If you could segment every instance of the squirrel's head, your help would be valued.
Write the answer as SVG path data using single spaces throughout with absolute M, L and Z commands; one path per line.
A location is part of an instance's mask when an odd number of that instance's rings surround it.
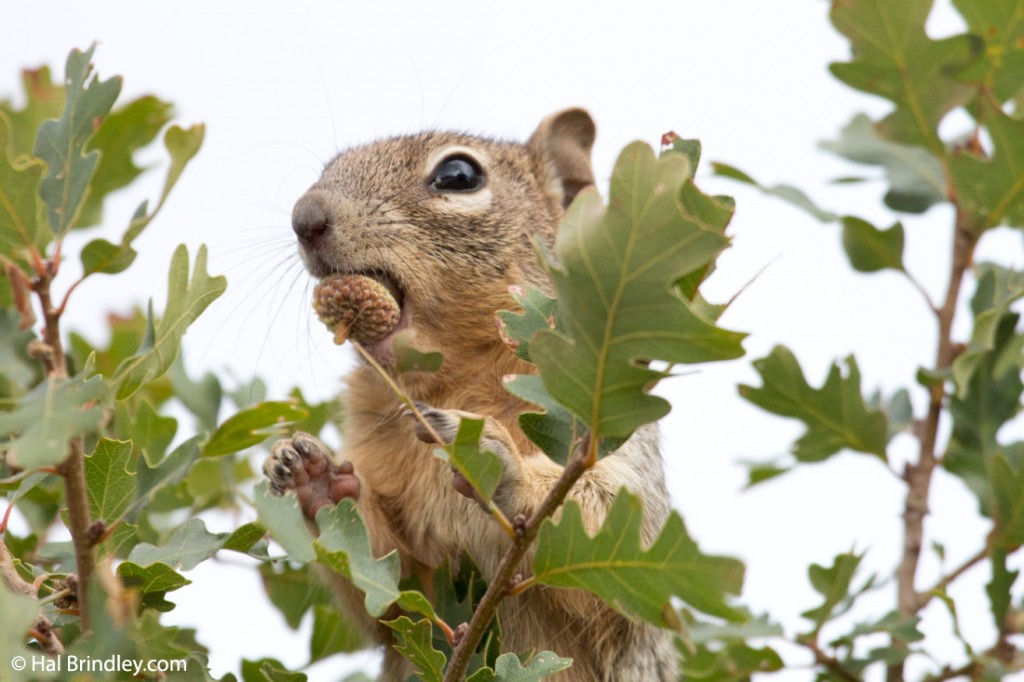
M 493 320 L 495 311 L 514 305 L 507 287 L 526 282 L 543 283 L 533 243 L 534 239 L 550 246 L 565 208 L 580 190 L 594 182 L 589 155 L 596 131 L 590 115 L 582 109 L 569 109 L 545 118 L 526 144 L 502 142 L 456 133 L 429 132 L 383 140 L 344 151 L 327 165 L 321 177 L 296 203 L 291 217 L 302 257 L 312 275 L 319 278 L 338 273 L 361 273 L 382 282 L 402 307 L 400 321 L 394 332 L 368 349 L 384 365 L 391 361 L 393 336 L 404 329 L 413 329 L 413 345 L 424 350 L 476 352 L 499 341 Z

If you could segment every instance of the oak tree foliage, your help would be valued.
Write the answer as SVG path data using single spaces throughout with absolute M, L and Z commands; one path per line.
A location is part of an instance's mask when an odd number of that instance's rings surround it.
M 75 292 L 50 286 L 62 259 L 79 257 L 85 278 L 116 275 L 133 265 L 137 236 L 150 226 L 203 141 L 203 125 L 178 126 L 171 105 L 153 96 L 120 102 L 120 79 L 97 76 L 91 49 L 71 51 L 59 84 L 46 67 L 23 72 L 23 105 L 0 101 L 0 434 L 0 574 L 0 663 L 36 652 L 188 661 L 184 679 L 210 680 L 205 649 L 192 632 L 163 621 L 194 568 L 230 551 L 255 559 L 268 599 L 292 628 L 311 618 L 310 663 L 367 646 L 309 569 L 314 564 L 342 575 L 363 592 L 368 614 L 402 613 L 385 623 L 422 680 L 443 680 L 457 654 L 452 629 L 471 620 L 488 586 L 467 558 L 457 570 L 445 566 L 428 586 L 401 579 L 397 554 L 373 557 L 365 525 L 351 501 L 319 512 L 320 535 L 312 536 L 293 496 L 272 496 L 252 465 L 273 440 L 298 428 L 315 434 L 340 415 L 334 404 L 310 404 L 300 393 L 266 397 L 260 381 L 234 392 L 217 376 L 190 377 L 181 359 L 183 336 L 228 284 L 207 270 L 207 249 L 179 247 L 169 259 L 167 299 L 108 321 L 111 341 L 101 348 L 59 324 Z M 892 219 L 883 226 L 824 208 L 791 184 L 764 185 L 732 164 L 711 163 L 712 172 L 780 198 L 839 230 L 839 244 L 858 273 L 895 272 L 916 287 L 901 219 L 944 204 L 953 209 L 953 256 L 945 298 L 923 297 L 939 328 L 934 363 L 906 370 L 906 387 L 888 396 L 870 392 L 854 356 L 837 359 L 822 379 L 808 375 L 784 345 L 752 363 L 761 384 L 739 386 L 742 398 L 805 429 L 784 458 L 750 464 L 750 485 L 761 485 L 797 467 L 823 466 L 843 452 L 869 455 L 885 476 L 894 438 L 917 438 L 918 453 L 903 471 L 908 514 L 898 521 L 907 549 L 888 575 L 863 575 L 863 547 L 808 566 L 807 578 L 818 598 L 803 610 L 806 628 L 791 632 L 742 606 L 743 563 L 704 553 L 677 511 L 650 543 L 640 541 L 641 499 L 621 490 L 601 528 L 589 534 L 571 501 L 539 526 L 534 564 L 521 589 L 586 589 L 625 615 L 674 630 L 684 679 L 737 680 L 810 662 L 820 680 L 861 680 L 885 670 L 889 679 L 998 679 L 1024 668 L 1022 587 L 1013 566 L 1024 543 L 1024 447 L 1005 427 L 1021 413 L 1024 330 L 1019 322 L 1024 279 L 1019 257 L 996 263 L 974 263 L 974 247 L 994 229 L 1024 229 L 1024 0 L 954 1 L 968 29 L 960 35 L 934 40 L 925 29 L 931 0 L 835 0 L 831 23 L 850 43 L 850 58 L 830 67 L 839 81 L 891 104 L 878 121 L 860 113 L 824 147 L 865 172 L 844 182 L 881 181 Z M 553 295 L 523 288 L 497 316 L 504 341 L 538 373 L 508 378 L 506 389 L 532 406 L 519 417 L 523 430 L 548 456 L 563 464 L 609 456 L 639 427 L 667 416 L 671 406 L 651 390 L 688 365 L 741 358 L 743 334 L 718 325 L 726 306 L 704 300 L 700 288 L 729 242 L 734 200 L 700 191 L 700 143 L 669 137 L 660 152 L 639 141 L 622 150 L 604 199 L 597 190 L 583 190 L 568 210 L 552 253 L 539 253 Z M 977 552 L 927 587 L 916 573 L 928 521 L 917 511 L 935 476 L 951 476 L 973 493 L 990 532 L 977 540 Z M 502 652 L 500 623 L 493 619 L 473 643 L 466 680 L 536 681 L 572 666 L 556 651 Z M 500 460 L 480 446 L 481 423 L 465 419 L 454 444 L 438 451 L 488 503 L 501 477 Z M 984 595 L 992 617 L 993 641 L 968 641 L 960 631 L 951 585 L 980 563 L 989 565 Z M 103 201 L 114 192 L 133 192 L 135 152 L 158 144 L 166 153 L 163 188 L 128 216 L 109 215 Z M 240 663 L 224 680 L 304 680 L 305 674 L 270 657 Z M 935 651 L 919 625 L 932 600 L 946 608 L 959 651 Z M 121 240 L 92 239 L 78 254 L 60 252 L 67 234 L 112 221 L 125 225 Z M 231 533 L 210 532 L 205 512 L 232 509 L 241 520 Z M 890 607 L 864 619 L 863 597 L 884 588 L 895 594 Z M 969 335 L 957 336 L 952 319 L 969 299 Z M 441 358 L 409 354 L 408 369 L 431 371 Z M 953 111 L 966 113 L 954 135 L 944 123 Z M 4 669 L 3 680 L 30 680 L 33 672 Z M 24 537 L 7 527 L 12 513 L 24 520 Z M 794 646 L 807 654 L 789 661 Z

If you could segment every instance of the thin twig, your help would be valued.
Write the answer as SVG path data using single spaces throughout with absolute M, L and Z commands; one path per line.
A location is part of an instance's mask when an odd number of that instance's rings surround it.
M 924 540 L 924 519 L 928 511 L 929 493 L 932 476 L 938 461 L 936 446 L 941 415 L 944 409 L 945 387 L 940 381 L 931 387 L 928 413 L 918 432 L 920 446 L 918 460 L 907 464 L 904 473 L 907 489 L 905 501 L 903 554 L 896 571 L 898 606 L 899 613 L 907 619 L 914 617 L 921 607 L 919 594 L 914 585 Z M 944 301 L 941 307 L 935 310 L 938 328 L 938 344 L 934 369 L 938 372 L 950 369 L 955 358 L 955 346 L 952 339 L 952 327 L 964 278 L 970 265 L 979 233 L 971 215 L 958 208 L 953 243 L 950 276 Z M 904 678 L 904 663 L 889 665 L 887 672 L 887 682 L 901 682 Z M 892 643 L 894 647 L 906 648 L 905 643 L 893 638 Z
M 360 343 L 350 339 L 349 341 L 357 351 L 371 366 L 423 427 L 435 442 L 443 445 L 444 440 L 420 412 L 414 401 L 408 397 L 386 371 L 363 347 Z M 487 510 L 499 523 L 510 538 L 515 538 L 515 531 L 512 524 L 500 509 L 491 501 L 487 506 Z
M 816 665 L 824 667 L 841 679 L 851 682 L 862 682 L 861 678 L 846 669 L 838 659 L 822 650 L 819 645 L 815 636 L 814 638 L 797 638 L 796 643 L 805 647 L 814 655 Z
M 78 601 L 83 635 L 90 629 L 89 609 L 87 601 L 88 589 L 95 568 L 94 543 L 89 533 L 91 522 L 84 471 L 84 449 L 82 437 L 78 436 L 69 440 L 67 457 L 57 468 L 64 481 L 69 521 L 69 528 L 74 549 L 78 579 Z M 38 352 L 34 354 L 43 364 L 48 379 L 68 379 L 66 356 L 60 334 L 61 311 L 52 304 L 50 286 L 58 270 L 61 244 L 58 240 L 56 253 L 53 260 L 47 262 L 32 286 L 40 302 L 44 318 L 43 341 L 36 344 Z
M 461 682 L 464 678 L 470 659 L 484 635 L 502 600 L 510 594 L 508 588 L 522 561 L 536 537 L 542 522 L 553 514 L 562 504 L 574 484 L 587 470 L 596 456 L 597 446 L 596 440 L 587 432 L 574 451 L 562 473 L 540 505 L 527 520 L 517 517 L 515 538 L 503 557 L 495 575 L 475 611 L 466 632 L 455 649 L 444 678 L 444 682 Z
M 57 633 L 48 619 L 44 616 L 39 616 L 33 628 L 29 629 L 29 634 L 35 639 L 40 648 L 43 652 L 52 656 L 58 656 L 64 653 L 65 649 Z
M 494 504 L 488 505 L 493 515 L 506 530 L 513 541 L 499 565 L 495 576 L 488 586 L 467 627 L 462 627 L 444 678 L 445 682 L 461 682 L 473 654 L 484 635 L 501 601 L 516 590 L 509 588 L 520 564 L 536 537 L 542 522 L 561 506 L 575 482 L 597 461 L 597 441 L 587 432 L 580 441 L 560 477 L 528 520 L 518 517 L 512 524 Z M 444 442 L 414 404 L 381 366 L 359 343 L 352 341 L 353 345 L 362 357 L 369 363 L 438 443 Z M 516 584 L 523 591 L 533 583 L 528 579 Z M 450 629 L 444 633 L 451 643 L 453 639 Z
M 948 680 L 964 677 L 973 679 L 983 667 L 978 661 L 971 661 L 958 668 L 953 668 L 947 665 L 938 674 L 926 676 L 922 682 L 944 682 Z
M 947 575 L 940 578 L 932 588 L 924 592 L 918 594 L 918 609 L 923 609 L 938 594 L 945 592 L 946 588 L 963 574 L 973 567 L 987 558 L 991 550 L 991 536 L 990 541 L 975 554 L 970 557 L 959 566 Z

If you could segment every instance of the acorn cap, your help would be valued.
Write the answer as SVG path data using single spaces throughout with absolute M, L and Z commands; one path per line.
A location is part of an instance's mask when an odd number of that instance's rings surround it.
M 327 277 L 321 280 L 314 289 L 313 306 L 319 318 L 334 334 L 335 343 L 340 345 L 349 337 L 363 344 L 372 344 L 381 340 L 397 327 L 401 312 L 400 307 L 395 298 L 385 285 L 366 275 L 347 274 Z

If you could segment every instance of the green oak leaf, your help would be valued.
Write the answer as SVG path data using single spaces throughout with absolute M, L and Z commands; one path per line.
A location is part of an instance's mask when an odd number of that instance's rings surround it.
M 874 123 L 865 114 L 858 114 L 842 131 L 839 140 L 821 143 L 820 147 L 857 163 L 881 166 L 885 169 L 887 181 L 890 187 L 884 199 L 885 204 L 894 210 L 912 213 L 922 213 L 933 205 L 946 201 L 946 183 L 944 171 L 939 159 L 920 147 L 892 142 L 877 135 Z
M 261 524 L 257 522 L 249 522 L 237 528 L 228 535 L 224 540 L 222 545 L 222 549 L 244 553 L 248 553 L 251 555 L 255 552 L 260 552 L 261 555 L 265 555 L 265 551 L 257 550 L 267 533 L 266 528 Z
M 527 410 L 519 415 L 519 423 L 525 434 L 553 460 L 564 465 L 585 429 L 583 421 L 551 396 L 541 377 L 534 375 L 509 375 L 504 378 L 505 389 L 516 397 L 538 407 L 540 411 Z M 520 312 L 498 311 L 498 326 L 503 342 L 520 357 L 529 361 L 529 342 L 537 332 L 554 330 L 561 332 L 556 315 L 557 301 L 535 287 L 510 287 L 510 291 L 520 307 Z M 623 442 L 624 438 L 601 438 L 601 456 L 615 449 Z
M 548 391 L 541 377 L 534 375 L 516 375 L 505 378 L 504 388 L 514 396 L 541 408 L 541 412 L 527 411 L 519 415 L 519 423 L 525 434 L 553 460 L 564 465 L 586 429 L 582 420 L 554 399 Z
M 925 146 L 936 157 L 943 158 L 946 153 L 945 145 L 938 135 L 938 125 L 948 112 L 971 99 L 974 89 L 956 79 L 955 71 L 969 63 L 982 50 L 979 39 L 964 35 L 937 40 L 930 39 L 924 29 L 933 0 L 907 0 L 897 3 L 874 0 L 849 0 L 833 3 L 830 15 L 835 28 L 851 41 L 852 61 L 832 64 L 829 69 L 837 78 L 853 88 L 887 98 L 895 104 L 895 109 L 879 125 L 877 130 L 885 139 L 904 144 Z
M 167 540 L 159 547 L 144 542 L 134 546 L 127 560 L 144 567 L 160 562 L 179 570 L 190 570 L 213 555 L 222 548 L 229 536 L 228 533 L 213 534 L 208 532 L 202 519 L 193 518 L 175 530 Z
M 180 482 L 185 478 L 194 462 L 198 459 L 200 450 L 199 445 L 204 436 L 200 435 L 185 441 L 178 446 L 155 466 L 150 466 L 144 457 L 136 460 L 136 507 L 150 504 L 156 495 Z
M 199 248 L 192 276 L 189 281 L 189 265 L 187 248 L 181 244 L 175 251 L 171 264 L 168 286 L 168 297 L 163 316 L 159 321 L 155 321 L 150 309 L 146 337 L 135 355 L 124 360 L 115 372 L 114 382 L 118 387 L 116 397 L 120 400 L 128 398 L 140 389 L 163 375 L 170 367 L 179 351 L 181 339 L 191 324 L 209 304 L 223 293 L 226 287 L 226 279 L 221 276 L 211 277 L 206 270 L 207 252 L 204 245 Z
M 719 623 L 698 619 L 690 610 L 685 610 L 681 613 L 687 633 L 687 637 L 690 642 L 697 644 L 713 642 L 740 641 L 757 638 L 779 637 L 784 635 L 784 630 L 780 625 L 771 622 L 767 616 L 762 616 L 739 622 L 731 622 Z
M 556 315 L 557 300 L 534 286 L 514 286 L 508 289 L 519 307 L 519 311 L 500 310 L 497 314 L 499 332 L 504 343 L 520 358 L 530 361 L 529 343 L 536 332 L 558 329 L 558 323 Z
M 993 337 L 993 348 L 981 358 L 963 392 L 952 395 L 949 401 L 949 412 L 952 418 L 952 431 L 942 463 L 947 470 L 961 478 L 967 487 L 978 497 L 981 514 L 991 515 L 992 503 L 990 480 L 992 462 L 997 453 L 1008 450 L 997 441 L 997 435 L 1002 426 L 1018 414 L 1021 396 L 1024 391 L 1021 372 L 1024 356 L 1017 352 L 1014 364 L 1001 362 L 1002 357 L 1015 348 L 1014 340 L 1020 336 L 1015 331 L 1020 316 L 1011 312 L 1000 319 Z
M 887 402 L 883 402 L 880 395 L 878 402 L 872 401 L 872 406 L 879 405 L 886 416 L 888 427 L 887 439 L 891 441 L 894 436 L 905 431 L 909 431 L 914 422 L 913 406 L 907 389 L 900 389 L 891 396 Z
M 297 421 L 293 425 L 293 430 L 308 433 L 318 437 L 328 423 L 340 423 L 342 415 L 342 409 L 340 401 L 336 398 L 317 403 L 312 403 L 307 400 L 300 389 L 296 387 L 289 392 L 289 398 L 294 401 L 308 413 L 306 417 Z
M 164 598 L 167 592 L 173 591 L 192 583 L 167 564 L 160 562 L 145 566 L 141 566 L 131 561 L 125 561 L 118 565 L 117 573 L 126 588 L 135 589 L 141 593 L 143 606 L 153 608 L 163 613 L 172 609 L 174 605 Z
M 1012 597 L 1012 587 L 1019 575 L 1020 570 L 1010 571 L 1007 562 L 1009 550 L 1001 546 L 997 546 L 992 549 L 990 556 L 992 567 L 992 573 L 990 581 L 986 586 L 986 592 L 989 598 L 994 623 L 997 628 L 1005 627 L 1006 618 L 1010 608 Z
M 426 352 L 418 349 L 412 345 L 413 330 L 405 329 L 396 334 L 393 340 L 395 367 L 400 373 L 411 372 L 437 372 L 443 364 L 443 354 L 439 352 Z
M 214 457 L 241 451 L 256 445 L 275 435 L 283 435 L 291 424 L 307 416 L 307 412 L 294 401 L 278 401 L 276 402 L 264 402 L 236 413 L 217 428 L 204 447 L 202 453 L 202 457 Z
M 842 243 L 852 267 L 861 272 L 874 272 L 886 269 L 893 269 L 901 272 L 905 271 L 902 259 L 904 244 L 904 231 L 901 223 L 896 223 L 887 230 L 881 230 L 859 218 L 848 216 L 842 218 Z
M 400 564 L 397 552 L 393 551 L 380 559 L 374 558 L 370 545 L 369 535 L 364 522 L 351 499 L 345 499 L 333 507 L 322 507 L 315 518 L 321 534 L 313 543 L 317 560 L 343 576 L 352 580 L 353 584 L 365 594 L 365 606 L 368 613 L 376 618 L 382 616 L 390 605 L 397 602 L 404 610 L 418 612 L 433 620 L 437 618 L 429 602 L 419 592 L 399 590 Z
M 784 664 L 780 656 L 770 647 L 755 648 L 743 642 L 730 641 L 722 645 L 711 646 L 699 644 L 690 649 L 680 645 L 682 652 L 680 670 L 685 680 L 748 681 L 756 673 L 771 673 L 782 669 Z
M 511 652 L 503 654 L 497 658 L 493 669 L 486 667 L 475 672 L 468 678 L 466 682 L 535 682 L 567 669 L 572 666 L 572 659 L 560 657 L 549 651 L 542 651 L 529 656 L 524 667 L 518 656 Z
M 743 578 L 743 564 L 733 559 L 702 554 L 687 532 L 681 517 L 673 511 L 660 533 L 647 550 L 641 534 L 643 503 L 623 488 L 616 496 L 600 529 L 593 538 L 586 533 L 579 505 L 571 500 L 563 507 L 559 521 L 546 520 L 540 528 L 534 565 L 534 578 L 538 583 L 557 587 L 586 589 L 626 614 L 635 614 L 656 625 L 667 626 L 672 597 L 677 597 L 701 611 L 728 619 L 740 619 L 740 614 L 726 603 L 726 594 L 739 594 Z
M 852 581 L 863 555 L 857 555 L 850 553 L 837 555 L 831 567 L 826 567 L 816 564 L 812 564 L 807 571 L 812 586 L 818 593 L 824 597 L 824 602 L 819 606 L 804 612 L 800 615 L 812 621 L 815 633 L 829 620 L 835 615 L 836 608 L 850 597 Z
M 290 671 L 278 660 L 270 658 L 263 658 L 256 661 L 243 660 L 241 664 L 241 673 L 243 682 L 306 682 L 308 676 L 304 673 Z
M 80 254 L 84 275 L 86 277 L 96 273 L 115 274 L 128 269 L 134 261 L 137 253 L 133 248 L 115 244 L 103 238 L 98 238 L 85 245 Z M 145 215 L 146 205 L 140 206 L 133 218 L 134 221 Z
M 749 645 L 750 640 L 783 637 L 783 630 L 779 625 L 771 623 L 766 616 L 751 619 L 741 622 L 727 622 L 723 624 L 701 620 L 688 610 L 684 609 L 681 614 L 686 631 L 686 641 L 677 640 L 677 648 L 681 654 L 680 669 L 684 679 L 717 680 L 749 680 L 752 673 L 765 673 L 780 670 L 783 666 L 782 660 L 774 650 L 768 647 L 756 649 Z
M 264 587 L 271 602 L 280 612 L 288 626 L 294 630 L 299 628 L 303 617 L 316 604 L 331 605 L 331 595 L 324 582 L 313 575 L 309 567 L 294 567 L 285 562 L 268 562 L 260 565 L 259 570 Z
M 104 534 L 104 539 L 100 545 L 99 556 L 104 557 L 108 556 L 125 559 L 132 548 L 139 542 L 140 530 L 138 525 L 123 521 Z
M 252 407 L 267 400 L 268 390 L 266 383 L 260 378 L 254 375 L 251 380 L 246 382 L 239 379 L 232 374 L 232 377 L 235 381 L 235 388 L 227 392 L 228 395 L 238 408 L 243 409 Z M 299 405 L 305 407 L 301 400 L 295 402 Z
M 36 337 L 33 330 L 20 328 L 21 316 L 16 310 L 9 308 L 0 308 L 0 401 L 22 396 L 26 390 L 37 385 L 41 377 L 40 365 L 27 354 L 28 343 Z
M 484 502 L 490 503 L 504 473 L 503 465 L 497 456 L 492 451 L 480 449 L 480 440 L 484 425 L 483 419 L 461 418 L 455 439 L 452 443 L 434 450 L 433 454 L 459 471 Z
M 551 396 L 541 377 L 534 375 L 509 375 L 504 378 L 504 387 L 512 395 L 538 407 L 541 411 L 525 411 L 519 415 L 518 421 L 525 434 L 553 460 L 564 465 L 585 429 L 583 421 Z M 498 311 L 498 326 L 503 342 L 520 357 L 529 361 L 529 342 L 536 333 L 550 330 L 561 331 L 556 315 L 557 301 L 535 287 L 510 287 L 510 292 L 519 304 L 521 312 Z M 601 438 L 601 456 L 614 450 L 623 442 L 624 438 Z
M 855 360 L 851 355 L 846 362 L 848 372 L 845 378 L 838 364 L 833 364 L 822 389 L 815 389 L 808 384 L 796 359 L 790 350 L 782 346 L 776 346 L 769 356 L 755 361 L 754 366 L 762 378 L 763 386 L 759 388 L 746 385 L 739 386 L 741 396 L 769 412 L 801 420 L 807 425 L 807 432 L 793 445 L 793 453 L 800 462 L 819 462 L 845 448 L 875 455 L 885 460 L 888 437 L 888 426 L 885 414 L 867 405 L 860 391 L 860 373 Z
M 679 153 L 686 157 L 689 162 L 691 169 L 691 179 L 699 165 L 702 153 L 702 144 L 699 139 L 686 139 L 676 136 L 671 140 L 671 146 L 667 149 L 663 149 L 662 156 L 668 153 L 673 152 Z M 664 147 L 665 138 L 663 137 L 662 143 Z
M 123 401 L 115 403 L 115 432 L 123 439 L 131 439 L 149 467 L 156 467 L 163 459 L 177 431 L 177 420 L 171 417 L 166 417 L 158 413 L 149 400 L 143 398 L 132 405 Z
M 212 432 L 217 428 L 219 411 L 224 395 L 224 391 L 218 378 L 212 373 L 208 372 L 194 382 L 187 374 L 183 360 L 180 355 L 172 364 L 168 375 L 175 397 L 197 418 L 200 428 Z
M 439 619 L 451 624 L 468 623 L 487 589 L 487 585 L 469 554 L 463 553 L 456 562 L 445 562 L 433 575 L 431 600 Z M 496 614 L 488 625 L 486 632 L 470 661 L 468 669 L 471 671 L 481 667 L 492 666 L 500 653 L 500 643 L 501 633 L 497 615 Z M 433 631 L 434 635 L 433 645 L 447 656 L 451 654 L 451 646 L 439 627 Z
M 172 105 L 152 95 L 141 97 L 119 107 L 106 116 L 95 133 L 89 141 L 88 148 L 101 153 L 77 222 L 80 227 L 99 224 L 102 219 L 103 202 L 107 195 L 130 184 L 144 171 L 134 163 L 134 153 L 150 144 L 171 117 Z
M 36 69 L 26 69 L 22 71 L 23 100 L 24 104 L 21 109 L 16 109 L 10 100 L 0 100 L 0 118 L 6 117 L 11 124 L 12 134 L 7 142 L 9 154 L 13 158 L 21 156 L 30 157 L 33 153 L 37 132 L 42 122 L 48 119 L 56 119 L 60 117 L 65 106 L 66 92 L 62 84 L 54 84 L 49 66 L 42 66 Z
M 395 632 L 397 640 L 393 648 L 415 666 L 417 679 L 423 682 L 442 682 L 446 663 L 446 659 L 443 653 L 433 648 L 432 644 L 431 623 L 427 618 L 414 622 L 405 615 L 395 620 L 383 622 Z
M 1024 272 L 1017 271 L 992 263 L 983 263 L 976 266 L 977 287 L 971 303 L 971 308 L 974 315 L 974 326 L 969 344 L 965 350 L 957 355 L 952 366 L 954 380 L 959 397 L 966 397 L 972 377 L 987 353 L 992 352 L 995 346 L 995 335 L 1003 319 L 1010 311 L 1010 307 L 1024 296 Z M 997 363 L 1010 362 L 1021 356 L 1021 348 L 1018 343 L 1011 341 L 1010 345 L 1001 350 Z M 998 367 L 992 369 L 998 373 Z
M 609 205 L 605 207 L 595 189 L 584 189 L 571 204 L 558 232 L 554 261 L 548 260 L 549 275 L 558 297 L 558 317 L 565 331 L 538 332 L 530 342 L 530 354 L 552 396 L 585 421 L 595 436 L 628 436 L 636 427 L 663 417 L 670 409 L 668 402 L 647 392 L 652 383 L 668 374 L 648 368 L 647 361 L 660 360 L 672 363 L 692 363 L 740 357 L 742 335 L 717 328 L 703 318 L 674 286 L 684 276 L 707 265 L 729 243 L 722 233 L 732 214 L 732 207 L 700 193 L 689 178 L 692 170 L 684 155 L 670 154 L 659 160 L 649 146 L 636 142 L 622 151 L 611 178 Z
M 1024 444 L 1018 444 L 1017 448 L 995 454 L 990 469 L 990 482 L 992 498 L 992 516 L 995 523 L 993 538 L 994 545 L 1009 554 L 1024 545 Z
M 127 317 L 112 313 L 106 316 L 104 323 L 109 331 L 110 339 L 106 349 L 95 347 L 85 338 L 73 332 L 70 333 L 71 348 L 76 366 L 83 364 L 90 355 L 95 355 L 95 368 L 94 373 L 109 377 L 113 375 L 120 364 L 127 358 L 133 355 L 143 341 L 146 333 L 147 320 L 142 310 L 135 308 Z M 171 397 L 172 392 L 168 386 L 156 391 L 147 391 L 147 396 L 155 405 L 159 405 Z
M 152 211 L 148 211 L 148 201 L 139 204 L 119 245 L 102 238 L 95 239 L 82 248 L 81 258 L 85 278 L 96 273 L 115 274 L 128 268 L 134 260 L 136 253 L 132 247 L 133 242 L 158 214 L 187 164 L 197 154 L 205 135 L 205 127 L 200 124 L 187 129 L 172 125 L 164 135 L 164 144 L 172 160 L 163 187 L 156 206 Z
M 192 508 L 196 511 L 218 506 L 235 504 L 239 481 L 251 478 L 252 469 L 247 460 L 239 458 L 201 458 L 192 465 L 185 477 L 186 491 L 192 499 Z
M 956 188 L 959 205 L 977 216 L 979 231 L 1005 224 L 1016 227 L 1024 227 L 1024 121 L 1015 120 L 997 108 L 984 104 L 984 123 L 993 144 L 992 158 L 980 157 L 964 149 L 959 150 L 950 161 L 952 180 Z
M 99 160 L 99 151 L 84 152 L 87 143 L 96 131 L 96 126 L 110 111 L 120 92 L 121 80 L 118 76 L 103 82 L 96 76 L 89 80 L 92 70 L 91 60 L 95 45 L 84 52 L 73 50 L 67 59 L 65 75 L 67 98 L 61 119 L 44 121 L 39 127 L 33 154 L 46 163 L 48 171 L 40 184 L 39 190 L 48 214 L 51 230 L 57 237 L 61 237 L 75 224 Z
M 107 588 L 111 580 L 93 580 L 89 582 L 88 593 L 89 604 L 99 605 L 91 611 L 91 632 L 85 637 L 80 637 L 71 642 L 67 649 L 67 654 L 81 657 L 86 655 L 100 659 L 117 655 L 132 656 L 135 650 L 133 620 L 118 618 L 129 602 L 120 590 Z M 135 588 L 150 576 L 133 576 L 128 579 L 136 583 Z M 152 595 L 151 599 L 160 603 L 164 593 L 143 594 L 143 598 Z M 106 572 L 110 570 L 108 565 L 101 564 L 97 568 Z M 162 602 L 165 607 L 174 607 L 167 602 Z
M 242 682 L 306 682 L 308 676 L 303 673 L 288 671 L 279 660 L 267 657 L 254 660 L 242 659 L 240 665 L 240 678 Z M 236 682 L 234 675 L 229 675 L 230 682 Z
M 512 375 L 505 378 L 504 385 L 509 393 L 540 408 L 542 412 L 526 411 L 519 415 L 519 423 L 525 434 L 553 460 L 564 465 L 585 431 L 583 421 L 555 400 L 548 391 L 541 378 L 535 375 Z M 623 437 L 610 437 L 606 436 L 599 439 L 599 458 L 616 451 L 627 439 Z
M 871 622 L 856 625 L 850 632 L 831 641 L 829 645 L 833 647 L 846 646 L 852 648 L 858 638 L 873 635 L 879 633 L 885 633 L 904 643 L 912 643 L 924 640 L 924 634 L 918 629 L 921 619 L 920 617 L 907 617 L 902 615 L 896 610 L 879 619 Z
M 66 458 L 69 439 L 91 432 L 97 428 L 103 413 L 102 408 L 94 404 L 106 389 L 102 376 L 84 378 L 90 371 L 84 371 L 70 379 L 49 377 L 31 392 L 15 401 L 12 411 L 0 414 L 0 438 L 9 439 L 4 448 L 23 468 L 30 469 L 56 465 Z
M 195 640 L 195 629 L 177 627 L 164 625 L 159 622 L 159 616 L 150 610 L 141 614 L 135 624 L 136 628 L 133 637 L 137 647 L 136 654 L 150 659 L 183 659 L 196 652 L 205 652 L 205 648 Z M 188 663 L 193 666 L 197 661 L 193 660 Z
M 0 254 L 15 262 L 27 262 L 27 251 L 31 246 L 43 253 L 52 235 L 45 227 L 44 208 L 37 194 L 41 180 L 46 169 L 45 164 L 33 158 L 11 156 L 8 151 L 12 134 L 11 125 L 4 114 L 0 111 Z
M 958 74 L 962 78 L 981 86 L 994 94 L 998 102 L 1003 103 L 1019 93 L 1024 85 L 1024 6 L 1020 0 L 987 0 L 981 3 L 970 0 L 953 0 L 953 4 L 966 22 L 971 33 L 985 42 L 985 58 L 976 62 Z
M 332 605 L 328 604 L 316 604 L 313 608 L 313 628 L 309 643 L 310 647 L 310 664 L 337 653 L 350 653 L 364 648 L 366 644 L 361 632 L 349 618 Z
M 294 561 L 309 563 L 317 558 L 317 554 L 313 547 L 313 540 L 295 494 L 277 495 L 270 492 L 266 481 L 256 486 L 254 494 L 254 504 L 259 520 L 267 529 L 271 536 L 288 554 Z
M 792 470 L 793 464 L 788 456 L 774 461 L 765 462 L 757 461 L 740 461 L 739 463 L 747 469 L 747 483 L 744 489 L 748 489 L 787 473 Z
M 92 453 L 86 456 L 84 465 L 90 513 L 92 520 L 102 520 L 108 528 L 121 519 L 128 510 L 135 496 L 135 474 L 127 470 L 132 459 L 133 445 L 131 441 L 121 441 L 104 438 L 98 441 Z
M 719 162 L 712 162 L 712 168 L 716 176 L 729 178 L 754 187 L 766 194 L 786 201 L 792 205 L 803 210 L 821 222 L 830 222 L 840 219 L 837 214 L 819 207 L 802 191 L 792 186 L 783 184 L 768 186 L 763 185 L 743 171 L 733 166 Z
M 14 593 L 6 589 L 0 589 L 0 611 L 4 616 L 4 627 L 0 629 L 0 665 L 4 665 L 4 679 L 13 682 L 26 682 L 31 679 L 36 679 L 37 675 L 33 674 L 30 667 L 22 672 L 18 670 L 9 663 L 17 656 L 22 656 L 29 660 L 33 653 L 27 646 L 29 628 L 33 626 L 38 617 L 38 603 L 30 597 Z

